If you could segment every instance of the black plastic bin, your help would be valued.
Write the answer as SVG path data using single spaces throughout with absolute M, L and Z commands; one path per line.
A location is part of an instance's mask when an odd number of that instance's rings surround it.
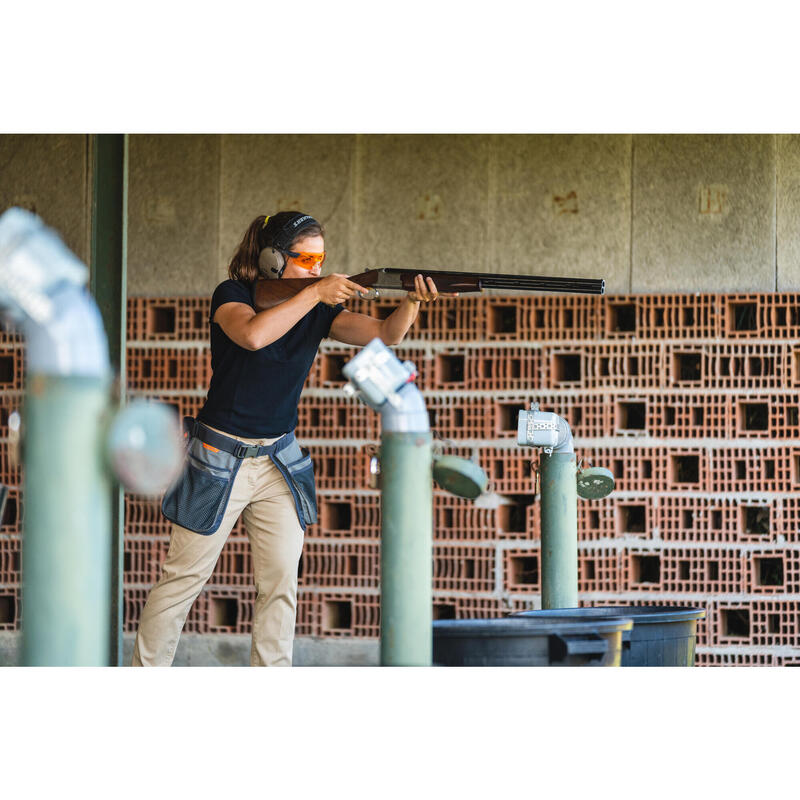
M 632 630 L 623 632 L 623 644 L 621 666 L 694 666 L 698 621 L 706 616 L 705 609 L 670 606 L 625 606 L 607 607 L 603 606 L 572 609 L 554 609 L 519 612 L 508 618 L 565 619 L 597 620 L 621 617 L 633 619 L 634 623 Z
M 433 664 L 441 666 L 620 666 L 623 632 L 629 632 L 633 626 L 632 619 L 619 617 L 604 619 L 578 620 L 573 617 L 552 615 L 546 619 L 511 617 L 495 619 L 461 620 L 438 620 L 433 622 Z

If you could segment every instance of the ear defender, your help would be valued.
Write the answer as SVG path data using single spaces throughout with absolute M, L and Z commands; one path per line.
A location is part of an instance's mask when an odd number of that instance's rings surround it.
M 259 258 L 259 269 L 267 278 L 281 278 L 286 265 L 286 261 L 283 255 L 269 246 L 261 251 Z

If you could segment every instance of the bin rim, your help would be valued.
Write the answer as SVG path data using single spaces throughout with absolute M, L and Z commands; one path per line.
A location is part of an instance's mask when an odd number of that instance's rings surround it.
M 432 622 L 433 630 L 436 635 L 453 637 L 478 634 L 504 636 L 522 636 L 560 634 L 571 635 L 607 634 L 619 631 L 624 633 L 632 630 L 634 623 L 631 618 L 620 615 L 578 620 L 573 617 L 552 615 L 547 619 L 515 615 L 498 618 L 482 619 L 458 619 L 436 620 Z
M 510 616 L 529 618 L 546 618 L 550 616 L 575 617 L 587 619 L 599 619 L 621 617 L 628 617 L 633 618 L 635 624 L 642 624 L 680 622 L 704 619 L 707 613 L 705 608 L 677 606 L 597 606 L 563 609 L 553 609 L 531 610 L 516 612 Z

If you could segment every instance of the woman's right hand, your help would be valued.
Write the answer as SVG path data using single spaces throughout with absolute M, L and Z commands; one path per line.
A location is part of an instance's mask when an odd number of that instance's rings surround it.
M 316 291 L 319 301 L 331 306 L 345 302 L 359 292 L 364 291 L 363 287 L 349 280 L 347 275 L 334 273 L 320 280 L 313 284 L 312 288 Z

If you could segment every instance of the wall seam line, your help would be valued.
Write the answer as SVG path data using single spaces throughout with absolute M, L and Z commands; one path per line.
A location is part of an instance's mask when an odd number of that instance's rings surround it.
M 348 274 L 356 274 L 359 266 L 355 263 L 358 250 L 359 212 L 359 206 L 361 199 L 360 160 L 361 156 L 361 134 L 355 132 L 353 136 L 351 165 L 350 170 L 350 177 L 352 189 L 351 197 L 349 235 L 347 269 Z
M 774 249 L 774 291 L 778 292 L 778 248 L 779 244 L 778 239 L 778 149 L 778 134 L 774 134 L 774 187 L 775 191 L 774 196 L 774 240 L 775 244 Z
M 489 134 L 489 148 L 487 164 L 487 210 L 485 226 L 486 240 L 486 256 L 487 262 L 484 267 L 490 273 L 495 267 L 494 237 L 493 233 L 495 229 L 494 225 L 493 212 L 495 204 L 495 195 L 497 188 L 495 174 L 495 155 L 496 151 L 494 135 Z
M 629 274 L 628 293 L 632 295 L 633 275 L 634 243 L 634 152 L 635 134 L 631 134 L 630 159 L 630 219 L 629 242 Z

